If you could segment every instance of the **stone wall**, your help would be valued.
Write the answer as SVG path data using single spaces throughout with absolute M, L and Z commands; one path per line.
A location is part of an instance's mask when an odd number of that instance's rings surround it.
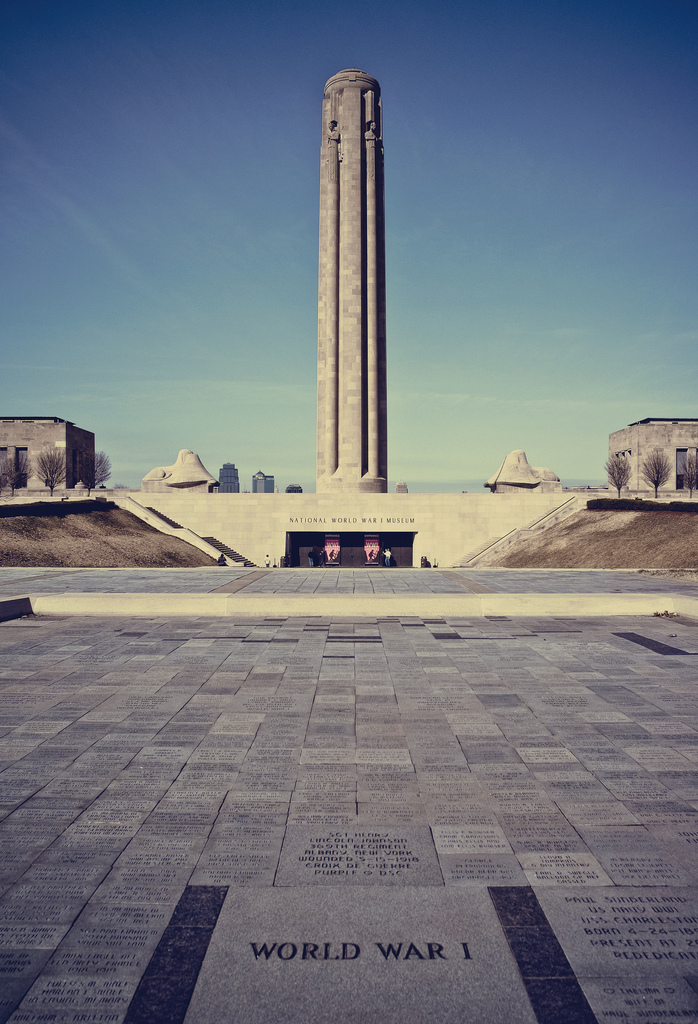
M 330 534 L 340 532 L 390 533 L 403 532 L 414 534 L 413 565 L 418 567 L 423 556 L 440 566 L 456 565 L 464 556 L 488 541 L 532 523 L 569 500 L 569 493 L 492 495 L 454 494 L 231 494 L 196 494 L 121 492 L 154 509 L 201 536 L 214 537 L 262 567 L 267 554 L 276 565 L 285 552 L 287 531 L 305 533 L 312 531 Z

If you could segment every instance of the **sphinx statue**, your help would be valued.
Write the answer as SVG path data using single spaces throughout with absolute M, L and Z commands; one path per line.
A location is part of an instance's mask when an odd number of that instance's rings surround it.
M 143 478 L 141 490 L 145 492 L 166 492 L 169 488 L 184 489 L 206 493 L 211 492 L 218 482 L 206 469 L 197 455 L 191 450 L 186 449 L 180 451 L 176 460 L 172 466 L 154 468 Z
M 558 476 L 551 470 L 545 467 L 534 467 L 529 464 L 524 450 L 518 449 L 509 453 L 505 458 L 496 473 L 485 482 L 484 487 L 489 488 L 492 493 L 512 493 L 524 491 L 549 492 L 562 490 L 562 485 Z

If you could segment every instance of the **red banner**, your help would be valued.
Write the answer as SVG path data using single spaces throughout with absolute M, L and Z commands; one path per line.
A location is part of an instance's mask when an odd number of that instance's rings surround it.
M 373 565 L 378 566 L 379 562 L 380 543 L 378 535 L 365 535 L 364 542 L 365 561 L 367 565 Z
M 324 565 L 340 565 L 340 537 L 337 535 L 325 535 L 325 556 Z

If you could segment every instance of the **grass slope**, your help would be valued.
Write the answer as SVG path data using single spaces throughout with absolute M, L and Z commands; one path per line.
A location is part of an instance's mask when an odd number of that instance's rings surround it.
M 161 533 L 121 508 L 71 512 L 68 508 L 63 515 L 15 515 L 0 519 L 0 566 L 99 567 L 193 567 L 214 565 L 214 560 L 189 544 Z
M 514 568 L 666 568 L 695 569 L 698 565 L 698 515 L 671 511 L 602 511 L 584 510 L 544 532 L 520 539 L 507 549 L 478 564 Z

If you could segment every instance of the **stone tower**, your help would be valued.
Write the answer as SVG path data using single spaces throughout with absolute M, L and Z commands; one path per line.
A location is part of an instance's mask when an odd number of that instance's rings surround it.
M 379 84 L 373 77 L 358 69 L 346 69 L 331 77 L 325 86 L 322 118 L 319 265 L 317 492 L 386 492 L 387 483 L 384 177 L 383 173 L 382 112 Z

